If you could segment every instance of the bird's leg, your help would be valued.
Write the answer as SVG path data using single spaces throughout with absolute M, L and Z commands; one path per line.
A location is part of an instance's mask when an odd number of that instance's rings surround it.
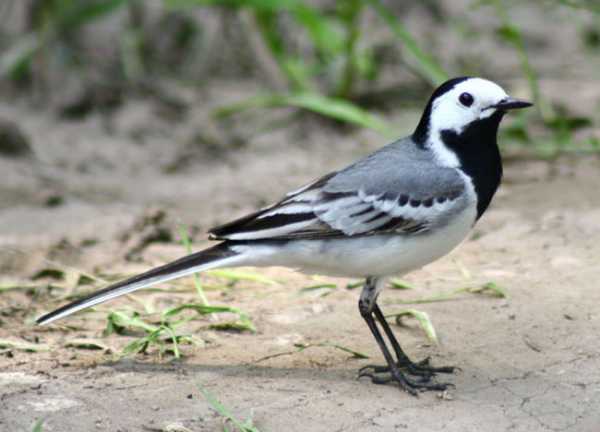
M 419 365 L 410 361 L 394 337 L 388 325 L 376 304 L 376 300 L 382 285 L 381 281 L 374 278 L 367 278 L 366 282 L 359 301 L 359 310 L 377 342 L 387 362 L 387 366 L 382 367 L 374 366 L 368 366 L 359 370 L 359 377 L 365 376 L 369 376 L 373 383 L 380 384 L 396 381 L 405 390 L 414 395 L 417 389 L 428 390 L 445 390 L 449 384 L 440 384 L 428 382 L 433 373 L 429 371 L 427 375 L 421 371 L 417 374 L 422 376 L 420 380 L 415 380 L 405 375 L 400 369 L 404 369 L 411 374 L 413 372 L 404 364 L 406 361 L 415 366 Z M 395 361 L 387 346 L 377 325 L 375 317 L 379 320 L 398 357 L 398 361 Z M 385 372 L 386 376 L 375 375 L 380 372 Z M 366 369 L 372 369 L 374 372 L 367 372 Z M 418 367 L 423 367 L 426 365 L 421 365 Z
M 401 369 L 406 369 L 409 373 L 422 376 L 426 380 L 437 373 L 454 373 L 454 367 L 433 367 L 429 365 L 429 357 L 419 362 L 414 362 L 405 354 L 392 331 L 376 301 L 372 301 L 371 309 L 373 313 L 383 329 L 392 346 L 397 358 L 397 364 Z M 360 373 L 367 373 L 371 371 L 374 373 L 389 372 L 389 367 L 385 366 L 367 365 L 361 369 Z M 370 287 L 365 286 L 365 291 L 361 296 L 365 302 L 369 302 L 368 296 L 373 290 L 372 286 L 372 281 L 366 280 Z M 379 290 L 375 289 L 377 295 Z
M 454 373 L 455 368 L 451 366 L 439 367 L 434 367 L 429 365 L 429 356 L 420 362 L 413 362 L 404 352 L 394 335 L 381 310 L 376 302 L 373 304 L 373 313 L 383 329 L 392 346 L 397 358 L 397 363 L 400 367 L 405 368 L 412 374 L 426 376 L 431 376 L 437 373 Z M 378 370 L 383 372 L 386 370 Z

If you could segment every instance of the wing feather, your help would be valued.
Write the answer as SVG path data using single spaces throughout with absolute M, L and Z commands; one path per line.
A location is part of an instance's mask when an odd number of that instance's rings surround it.
M 448 219 L 450 215 L 464 208 L 468 203 L 464 178 L 454 169 L 437 166 L 433 160 L 425 160 L 422 151 L 414 148 L 399 150 L 400 143 L 394 143 L 341 171 L 331 173 L 288 194 L 280 201 L 257 212 L 212 229 L 210 235 L 212 239 L 227 240 L 251 240 L 270 239 L 274 240 L 330 238 L 371 235 L 390 232 L 409 235 L 424 232 Z
M 368 195 L 358 192 L 351 194 L 329 196 L 329 194 L 321 191 L 320 195 L 311 202 L 302 203 L 302 208 L 296 202 L 289 204 L 286 200 L 266 210 L 238 220 L 234 225 L 221 227 L 219 231 L 211 231 L 212 238 L 218 239 L 241 240 L 274 239 L 309 239 L 378 234 L 388 232 L 411 234 L 427 231 L 440 215 L 449 211 L 458 205 L 456 197 L 444 196 L 423 200 L 409 199 L 402 206 L 400 194 L 396 199 L 384 199 L 383 195 Z

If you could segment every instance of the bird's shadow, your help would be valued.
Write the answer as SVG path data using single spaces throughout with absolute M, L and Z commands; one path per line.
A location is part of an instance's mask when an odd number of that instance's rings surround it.
M 356 380 L 358 376 L 358 369 L 364 364 L 356 362 L 356 368 L 325 368 L 285 367 L 278 367 L 249 363 L 222 365 L 209 364 L 187 363 L 175 361 L 166 363 L 151 363 L 141 362 L 129 359 L 122 359 L 108 362 L 98 365 L 109 368 L 116 373 L 131 373 L 155 375 L 158 373 L 191 375 L 196 374 L 208 374 L 234 378 L 259 378 L 280 379 L 285 378 L 290 379 L 322 381 L 341 381 Z

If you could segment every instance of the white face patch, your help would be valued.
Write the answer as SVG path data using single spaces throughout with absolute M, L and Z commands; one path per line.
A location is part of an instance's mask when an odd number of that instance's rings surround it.
M 455 154 L 446 147 L 441 140 L 440 133 L 444 130 L 452 130 L 459 133 L 468 125 L 474 121 L 487 118 L 497 111 L 493 106 L 509 96 L 500 86 L 490 81 L 480 78 L 470 78 L 461 82 L 449 91 L 440 96 L 433 101 L 429 129 L 429 141 L 432 149 L 438 160 L 442 165 L 450 167 L 459 167 L 459 161 Z M 473 101 L 468 105 L 461 102 L 461 97 L 464 93 L 471 96 L 464 99 Z
M 508 97 L 507 93 L 498 85 L 490 81 L 479 78 L 470 78 L 458 84 L 451 90 L 438 97 L 433 103 L 431 115 L 431 130 L 437 130 L 450 129 L 459 132 L 470 123 L 478 119 L 487 118 L 497 110 L 491 107 Z M 460 98 L 463 93 L 468 93 L 472 98 L 472 103 L 469 107 L 460 102 Z

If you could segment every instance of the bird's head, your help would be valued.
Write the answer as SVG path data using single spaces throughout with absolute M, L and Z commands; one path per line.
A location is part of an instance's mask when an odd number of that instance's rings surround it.
M 459 77 L 448 80 L 437 88 L 432 95 L 426 107 L 419 124 L 413 135 L 414 140 L 425 146 L 428 142 L 434 143 L 440 140 L 443 134 L 452 134 L 458 136 L 472 129 L 482 130 L 487 129 L 495 136 L 500 121 L 505 113 L 510 110 L 529 107 L 531 103 L 510 97 L 500 86 L 488 80 L 472 77 Z

